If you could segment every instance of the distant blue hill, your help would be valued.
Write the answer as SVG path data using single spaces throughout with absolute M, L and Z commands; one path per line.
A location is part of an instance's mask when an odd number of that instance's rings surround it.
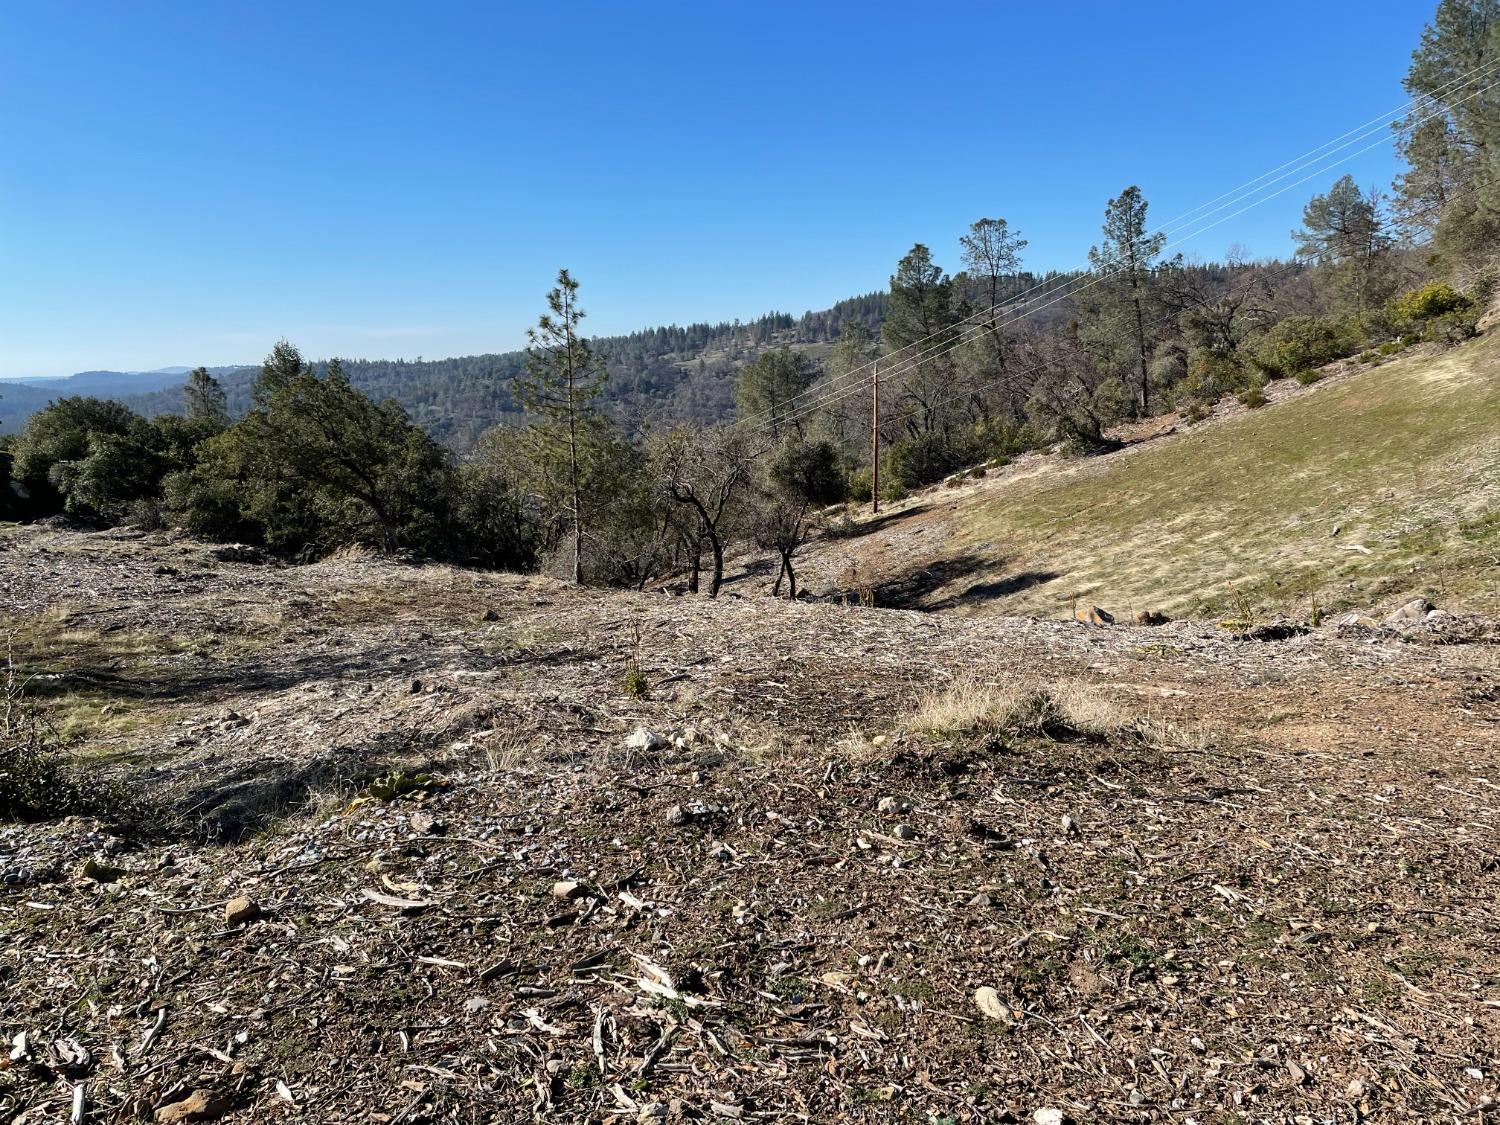
M 116 398 L 162 392 L 183 384 L 190 367 L 172 366 L 145 372 L 128 372 L 105 370 L 87 371 L 65 377 L 21 379 L 0 383 L 0 434 L 20 431 L 28 417 L 55 399 L 77 395 L 89 395 Z M 243 369 L 238 366 L 209 369 L 217 378 Z

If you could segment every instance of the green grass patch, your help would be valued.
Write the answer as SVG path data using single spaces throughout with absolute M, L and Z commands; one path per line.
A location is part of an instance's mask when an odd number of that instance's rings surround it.
M 1314 599 L 1323 612 L 1426 590 L 1448 602 L 1483 610 L 1500 609 L 1500 590 L 1491 580 L 1500 543 L 1500 339 L 1484 338 L 1436 356 L 1409 356 L 1337 381 L 1287 402 L 1201 427 L 1114 456 L 1053 466 L 978 494 L 955 512 L 956 530 L 947 552 L 1009 556 L 1007 570 L 1053 574 L 1006 597 L 974 604 L 1046 615 L 1066 614 L 1074 593 L 1119 612 L 1146 607 L 1212 616 L 1226 610 L 1231 586 L 1257 613 L 1278 612 L 1305 616 Z

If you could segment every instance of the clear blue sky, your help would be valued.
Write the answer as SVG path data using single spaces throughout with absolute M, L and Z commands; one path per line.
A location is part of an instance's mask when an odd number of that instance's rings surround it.
M 1004 216 L 1029 239 L 1028 265 L 1067 268 L 1083 261 L 1109 197 L 1136 181 L 1163 222 L 1403 102 L 1399 81 L 1436 0 L 1263 0 L 1257 3 L 718 3 L 200 2 L 3 0 L 0 16 L 0 377 L 257 361 L 284 335 L 312 356 L 433 357 L 517 348 L 559 265 L 578 275 L 593 333 L 814 308 L 883 286 L 902 252 L 922 240 L 950 270 L 959 268 L 957 237 L 978 216 Z M 1213 257 L 1236 241 L 1258 256 L 1285 253 L 1304 198 L 1348 169 L 1364 184 L 1388 185 L 1396 163 L 1386 144 L 1185 247 Z

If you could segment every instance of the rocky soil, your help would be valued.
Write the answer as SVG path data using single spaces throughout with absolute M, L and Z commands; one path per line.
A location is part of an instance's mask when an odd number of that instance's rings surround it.
M 125 826 L 80 818 L 0 827 L 0 1120 L 619 1121 L 740 1120 L 1247 1122 L 1466 1121 L 1500 1118 L 1500 652 L 1490 622 L 1437 615 L 1387 627 L 1347 624 L 1246 636 L 1183 622 L 1153 628 L 943 616 L 846 606 L 578 591 L 550 582 L 350 556 L 290 569 L 171 536 L 26 530 L 0 548 L 4 623 L 23 681 L 78 760 L 125 778 L 153 816 Z M 1084 699 L 1105 720 L 919 729 L 908 716 L 931 693 L 987 687 Z

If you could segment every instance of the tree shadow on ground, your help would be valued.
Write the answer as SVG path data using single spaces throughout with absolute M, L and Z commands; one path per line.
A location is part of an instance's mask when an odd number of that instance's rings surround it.
M 419 738 L 408 731 L 395 730 L 378 733 L 374 738 L 332 747 L 313 757 L 293 762 L 252 757 L 224 771 L 207 771 L 201 779 L 185 788 L 160 794 L 170 800 L 167 834 L 209 842 L 233 843 L 263 829 L 274 820 L 297 813 L 318 800 L 320 794 L 347 792 L 362 780 L 391 769 L 396 762 L 411 775 L 430 771 L 447 730 Z
M 976 584 L 951 597 L 930 604 L 926 607 L 935 610 L 951 609 L 964 605 L 996 600 L 1018 594 L 1061 577 L 1061 572 L 1036 570 L 1016 573 L 996 581 Z
M 929 564 L 906 571 L 885 580 L 874 587 L 875 604 L 879 607 L 909 609 L 931 609 L 926 598 L 953 583 L 961 581 L 993 566 L 995 561 L 976 555 L 963 555 L 937 560 Z
M 404 649 L 378 647 L 338 654 L 320 651 L 268 661 L 252 659 L 238 664 L 215 663 L 205 667 L 180 669 L 166 675 L 155 672 L 132 675 L 82 668 L 30 680 L 27 695 L 39 701 L 68 692 L 138 702 L 214 701 L 260 695 L 273 695 L 305 684 L 363 678 L 420 677 L 435 670 L 491 671 L 521 667 L 545 668 L 598 659 L 603 654 L 569 647 L 533 652 L 521 650 L 493 654 L 445 644 L 429 650 L 416 646 Z
M 1018 572 L 993 581 L 976 583 L 938 597 L 939 592 L 963 585 L 964 580 L 1004 568 L 1010 560 L 971 554 L 966 554 L 938 560 L 885 580 L 874 588 L 875 604 L 880 607 L 929 611 L 941 611 L 1009 597 L 1060 577 L 1058 572 L 1039 570 Z
M 837 532 L 824 531 L 823 537 L 826 541 L 835 542 L 862 538 L 915 516 L 926 514 L 926 505 L 918 505 L 901 510 L 884 512 L 858 523 L 846 525 L 836 524 Z

